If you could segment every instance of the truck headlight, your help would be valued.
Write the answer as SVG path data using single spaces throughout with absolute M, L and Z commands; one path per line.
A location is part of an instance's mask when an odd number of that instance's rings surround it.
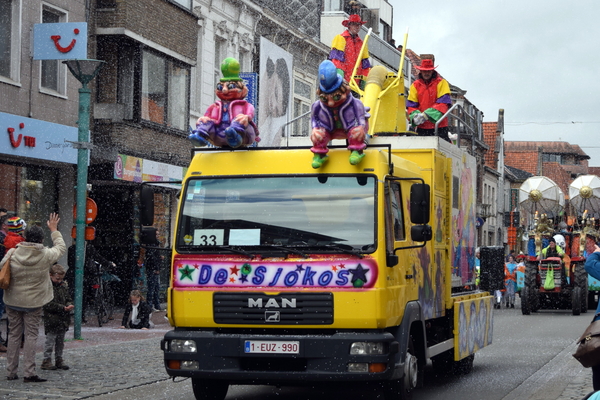
M 176 340 L 171 340 L 170 345 L 170 349 L 172 352 L 191 353 L 196 353 L 197 351 L 197 347 L 195 341 L 191 340 L 184 340 L 174 339 Z
M 350 353 L 352 355 L 379 355 L 384 354 L 384 343 L 380 342 L 355 342 L 351 344 Z

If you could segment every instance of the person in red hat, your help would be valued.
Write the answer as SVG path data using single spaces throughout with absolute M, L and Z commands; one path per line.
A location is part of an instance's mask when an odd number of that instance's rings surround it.
M 420 66 L 415 67 L 420 71 L 418 79 L 414 81 L 410 88 L 407 103 L 407 109 L 410 122 L 420 136 L 433 136 L 435 133 L 435 125 L 449 109 L 452 103 L 450 93 L 449 83 L 436 72 L 433 59 L 423 59 Z M 437 135 L 441 138 L 449 142 L 448 131 L 448 119 L 446 118 L 439 123 Z
M 351 14 L 348 19 L 343 21 L 342 25 L 348 29 L 342 33 L 335 36 L 332 42 L 331 50 L 328 59 L 332 61 L 338 70 L 338 73 L 343 76 L 346 81 L 350 82 L 351 76 L 363 45 L 363 41 L 358 34 L 362 25 L 367 22 L 362 20 L 358 14 Z M 367 76 L 370 70 L 371 66 L 369 59 L 368 47 L 366 48 L 356 73 L 358 75 Z

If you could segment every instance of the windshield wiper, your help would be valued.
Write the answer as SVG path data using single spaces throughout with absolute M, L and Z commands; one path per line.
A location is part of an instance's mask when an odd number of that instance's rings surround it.
M 264 245 L 264 247 L 274 248 L 285 251 L 286 252 L 296 254 L 301 256 L 305 258 L 309 258 L 308 254 L 294 248 L 276 245 Z
M 322 247 L 330 249 L 341 252 L 347 254 L 351 254 L 356 256 L 360 258 L 360 259 L 364 258 L 364 255 L 355 250 L 352 246 L 340 244 L 321 244 L 323 245 L 318 245 L 315 247 Z
M 213 245 L 209 246 L 193 246 L 194 249 L 211 250 L 226 250 L 239 254 L 244 255 L 250 258 L 254 258 L 257 256 L 256 255 L 240 248 L 235 247 L 227 245 Z

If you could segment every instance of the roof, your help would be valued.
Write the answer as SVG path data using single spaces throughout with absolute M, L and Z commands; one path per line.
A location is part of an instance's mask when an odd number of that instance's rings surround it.
M 543 153 L 564 154 L 573 154 L 581 156 L 581 158 L 586 159 L 590 158 L 578 145 L 560 141 L 561 142 L 553 141 L 505 141 L 505 152 L 537 152 L 540 147 Z
M 528 178 L 534 176 L 534 175 L 528 172 L 511 166 L 505 165 L 505 168 L 506 174 L 509 178 L 510 179 L 514 181 L 524 181 Z

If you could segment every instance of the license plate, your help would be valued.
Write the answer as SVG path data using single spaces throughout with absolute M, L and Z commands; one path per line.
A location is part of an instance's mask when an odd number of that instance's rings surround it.
M 278 354 L 299 354 L 300 347 L 298 341 L 245 341 L 244 346 L 244 352 L 247 353 Z

